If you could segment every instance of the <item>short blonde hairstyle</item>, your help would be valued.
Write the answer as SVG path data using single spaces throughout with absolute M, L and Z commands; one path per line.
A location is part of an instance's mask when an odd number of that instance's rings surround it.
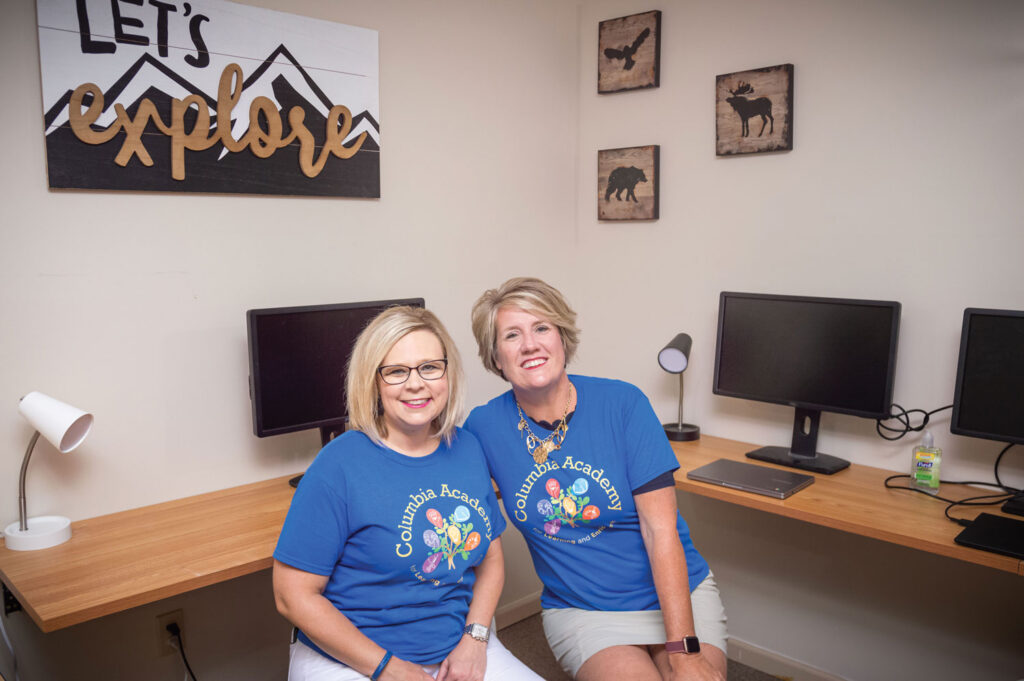
M 386 309 L 370 322 L 358 337 L 349 360 L 346 383 L 346 401 L 350 428 L 360 430 L 380 445 L 388 435 L 381 402 L 377 371 L 384 359 L 398 341 L 410 333 L 419 330 L 428 330 L 440 340 L 447 364 L 448 402 L 433 422 L 434 432 L 450 444 L 455 428 L 462 416 L 464 387 L 461 360 L 455 344 L 440 320 L 429 310 L 407 306 L 397 306 Z
M 497 346 L 496 314 L 502 307 L 517 307 L 548 321 L 559 330 L 567 365 L 574 358 L 579 342 L 580 331 L 576 325 L 576 313 L 557 289 L 537 278 L 519 277 L 510 279 L 497 288 L 485 291 L 474 304 L 472 311 L 472 330 L 478 346 L 478 353 L 485 369 L 499 376 L 506 378 L 496 364 Z

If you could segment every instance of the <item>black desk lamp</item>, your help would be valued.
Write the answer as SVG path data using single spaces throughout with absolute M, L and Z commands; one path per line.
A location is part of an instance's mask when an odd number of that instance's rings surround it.
M 679 397 L 678 422 L 663 424 L 667 436 L 670 440 L 679 441 L 688 441 L 700 439 L 700 430 L 697 425 L 683 423 L 683 373 L 688 365 L 688 358 L 692 344 L 692 339 L 688 334 L 679 333 L 659 352 L 658 361 L 661 368 L 667 372 L 679 375 Z

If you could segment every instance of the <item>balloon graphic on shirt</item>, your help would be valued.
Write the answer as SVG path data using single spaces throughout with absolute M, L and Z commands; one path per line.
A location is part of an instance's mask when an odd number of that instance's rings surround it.
M 434 553 L 425 560 L 422 567 L 424 573 L 431 573 L 436 569 L 441 560 L 441 553 Z
M 575 517 L 577 509 L 577 505 L 573 498 L 566 496 L 562 502 L 562 506 L 564 510 L 567 517 L 570 518 Z
M 550 497 L 556 498 L 560 496 L 560 486 L 558 481 L 554 478 L 550 478 L 545 484 L 545 488 Z
M 566 524 L 572 527 L 576 527 L 578 523 L 588 523 L 600 515 L 600 510 L 594 505 L 589 503 L 590 499 L 586 494 L 589 489 L 589 481 L 585 478 L 581 477 L 576 479 L 568 489 L 562 490 L 559 483 L 554 477 L 547 480 L 544 486 L 550 498 L 538 500 L 537 509 L 546 522 L 544 526 L 547 535 L 554 535 Z M 557 520 L 558 526 L 550 524 Z
M 449 525 L 447 530 L 447 534 L 453 546 L 461 545 L 462 539 L 462 535 L 460 530 L 458 526 L 454 525 Z
M 457 505 L 447 520 L 435 509 L 428 509 L 425 516 L 437 530 L 429 528 L 423 532 L 423 541 L 430 550 L 430 554 L 422 566 L 425 573 L 437 569 L 442 557 L 447 559 L 448 568 L 454 570 L 456 566 L 454 560 L 457 555 L 465 560 L 469 560 L 469 553 L 481 545 L 482 538 L 478 532 L 473 532 L 473 524 L 469 522 L 471 515 L 469 508 L 464 505 Z

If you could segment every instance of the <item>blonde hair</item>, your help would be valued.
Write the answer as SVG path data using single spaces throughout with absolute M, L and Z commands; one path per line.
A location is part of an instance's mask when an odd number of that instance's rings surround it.
M 440 341 L 447 364 L 448 398 L 445 406 L 433 422 L 434 432 L 450 444 L 456 426 L 461 418 L 463 407 L 463 377 L 460 356 L 452 339 L 439 319 L 430 310 L 405 306 L 397 306 L 386 309 L 370 322 L 358 337 L 349 360 L 346 383 L 346 401 L 350 427 L 361 431 L 380 445 L 388 435 L 381 403 L 376 371 L 396 343 L 408 334 L 418 330 L 429 330 Z
M 564 351 L 566 364 L 571 362 L 578 347 L 580 331 L 576 325 L 576 314 L 559 291 L 540 279 L 528 277 L 511 278 L 497 288 L 485 291 L 474 304 L 471 316 L 473 333 L 478 345 L 478 353 L 485 369 L 499 376 L 506 378 L 497 365 L 496 332 L 496 317 L 498 310 L 504 307 L 517 307 L 548 321 L 558 328 Z

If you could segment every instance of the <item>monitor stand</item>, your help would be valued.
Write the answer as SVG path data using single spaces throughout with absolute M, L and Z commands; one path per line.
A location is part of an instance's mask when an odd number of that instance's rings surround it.
M 816 452 L 817 436 L 820 417 L 820 410 L 796 408 L 795 412 L 792 443 L 791 448 L 779 446 L 767 446 L 747 453 L 746 456 L 753 459 L 813 472 L 831 475 L 850 466 L 848 461 L 838 457 Z
M 322 448 L 335 437 L 345 431 L 345 426 L 343 425 L 339 431 L 331 428 L 325 427 L 320 427 L 321 443 Z M 303 476 L 302 474 L 289 478 L 289 485 L 296 489 Z

